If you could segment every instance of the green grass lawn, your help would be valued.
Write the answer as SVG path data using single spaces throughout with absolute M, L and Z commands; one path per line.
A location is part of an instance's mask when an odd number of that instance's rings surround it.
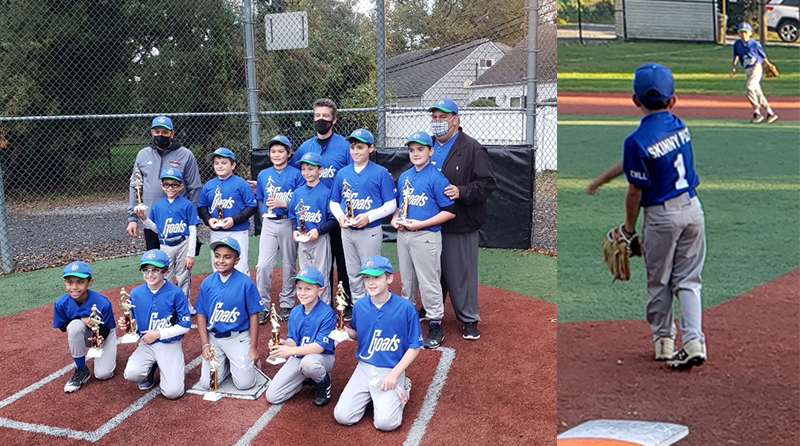
M 704 271 L 703 303 L 705 308 L 718 304 L 798 267 L 800 260 L 798 217 L 800 213 L 800 154 L 796 148 L 800 130 L 795 123 L 787 122 L 772 127 L 744 126 L 731 121 L 702 119 L 686 119 L 691 132 L 696 169 L 700 178 L 698 193 L 706 215 L 707 256 Z M 605 231 L 623 220 L 623 200 L 626 184 L 621 177 L 602 187 L 594 197 L 584 193 L 588 181 L 620 158 L 623 138 L 635 128 L 639 120 L 629 117 L 561 115 L 558 122 L 559 158 L 558 317 L 560 321 L 643 318 L 646 299 L 645 272 L 641 259 L 632 260 L 632 281 L 613 283 L 602 259 L 600 243 Z
M 733 78 L 728 77 L 732 56 L 732 47 L 710 44 L 660 42 L 613 42 L 584 45 L 571 42 L 558 44 L 558 88 L 562 91 L 630 92 L 633 71 L 644 62 L 656 62 L 666 65 L 673 71 L 676 81 L 676 94 L 688 93 L 707 94 L 743 94 L 745 77 L 743 68 L 739 67 L 737 75 Z M 781 72 L 780 79 L 762 79 L 762 86 L 767 96 L 800 96 L 800 61 L 796 47 L 766 47 L 767 54 Z

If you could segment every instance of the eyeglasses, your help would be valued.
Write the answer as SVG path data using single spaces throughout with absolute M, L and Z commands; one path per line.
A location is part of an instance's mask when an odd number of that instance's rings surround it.
M 166 189 L 176 189 L 180 187 L 181 185 L 181 183 L 162 183 L 162 186 Z
M 162 274 L 165 272 L 163 270 L 154 268 L 147 268 L 141 270 L 144 276 L 151 275 L 157 275 Z

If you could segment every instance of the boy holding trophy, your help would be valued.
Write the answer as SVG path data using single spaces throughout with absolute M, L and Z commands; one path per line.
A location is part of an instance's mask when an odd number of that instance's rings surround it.
M 107 380 L 113 376 L 116 365 L 117 346 L 113 310 L 110 301 L 104 296 L 89 289 L 93 282 L 92 269 L 87 263 L 80 261 L 73 261 L 64 268 L 63 275 L 66 293 L 57 299 L 54 306 L 53 327 L 67 333 L 68 345 L 77 369 L 64 388 L 65 393 L 73 393 L 89 380 L 90 374 L 85 361 L 87 347 L 95 347 L 101 355 L 95 359 L 94 374 L 98 380 Z M 93 341 L 92 325 L 94 321 L 92 316 L 100 319 L 97 329 L 99 336 Z M 99 345 L 91 345 L 94 341 Z
M 265 394 L 267 400 L 272 404 L 279 404 L 287 400 L 299 392 L 304 384 L 315 385 L 315 405 L 320 407 L 328 404 L 331 394 L 331 383 L 329 373 L 334 363 L 334 341 L 327 336 L 334 330 L 336 323 L 336 316 L 331 306 L 324 303 L 319 298 L 325 290 L 324 277 L 320 271 L 312 267 L 300 269 L 296 276 L 289 279 L 296 282 L 296 295 L 301 303 L 292 309 L 288 321 L 288 331 L 285 339 L 279 341 L 277 346 L 270 340 L 270 357 L 287 358 L 286 362 L 274 377 Z

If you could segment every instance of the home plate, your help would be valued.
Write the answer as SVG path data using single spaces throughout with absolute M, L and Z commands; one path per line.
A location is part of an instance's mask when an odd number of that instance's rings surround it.
M 256 369 L 256 383 L 251 389 L 240 390 L 236 388 L 230 375 L 218 385 L 217 394 L 225 397 L 254 400 L 258 398 L 265 392 L 271 381 L 261 370 Z M 199 387 L 200 380 L 185 392 L 189 393 L 201 395 L 205 395 L 209 392 Z
M 592 420 L 579 425 L 557 436 L 557 446 L 670 446 L 688 435 L 689 431 L 688 427 L 681 425 L 659 422 L 619 420 Z

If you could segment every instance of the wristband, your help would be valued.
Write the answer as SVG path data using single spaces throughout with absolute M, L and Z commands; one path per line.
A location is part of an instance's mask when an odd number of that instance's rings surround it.
M 210 345 L 211 344 L 207 343 L 205 344 L 201 347 L 201 351 L 206 347 L 208 347 L 206 346 L 210 347 Z

